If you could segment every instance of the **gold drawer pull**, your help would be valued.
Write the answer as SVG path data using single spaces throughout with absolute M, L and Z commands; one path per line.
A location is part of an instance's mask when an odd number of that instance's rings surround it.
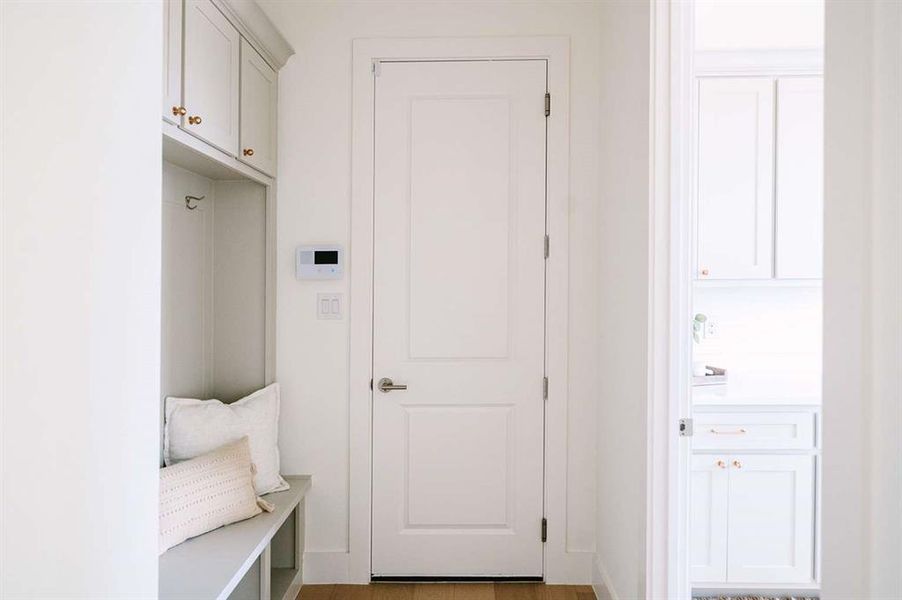
M 717 435 L 743 435 L 747 433 L 746 429 L 742 428 L 732 431 L 720 431 L 713 428 L 708 431 L 712 434 Z

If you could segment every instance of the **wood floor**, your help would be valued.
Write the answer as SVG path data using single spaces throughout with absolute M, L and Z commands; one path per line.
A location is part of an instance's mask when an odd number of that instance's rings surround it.
M 595 596 L 590 586 L 547 586 L 543 584 L 486 583 L 436 584 L 380 584 L 367 585 L 304 585 L 301 590 L 297 600 L 595 600 Z

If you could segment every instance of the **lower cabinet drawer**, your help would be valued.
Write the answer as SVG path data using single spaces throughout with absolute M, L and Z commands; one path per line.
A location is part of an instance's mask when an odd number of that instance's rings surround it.
M 771 450 L 809 449 L 815 446 L 815 415 L 811 412 L 801 411 L 797 412 L 757 412 L 715 413 L 696 412 L 693 416 L 694 425 L 693 429 L 692 446 L 694 450 L 709 450 L 756 449 Z

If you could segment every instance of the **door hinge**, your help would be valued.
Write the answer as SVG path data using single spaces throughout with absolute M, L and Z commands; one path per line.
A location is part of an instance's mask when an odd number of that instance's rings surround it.
M 544 112 L 546 117 L 550 116 L 551 112 L 551 94 L 546 92 L 544 100 Z
M 373 389 L 373 384 L 374 382 L 372 378 L 371 379 L 369 383 L 369 387 L 372 392 Z
M 547 400 L 548 396 L 548 377 L 546 376 L 544 377 L 543 378 L 543 399 Z
M 680 437 L 691 437 L 693 434 L 693 420 L 690 418 L 680 418 L 678 424 Z
M 547 540 L 547 519 L 543 517 L 542 519 L 541 526 L 541 540 L 544 544 Z
M 550 255 L 550 239 L 549 235 L 546 234 L 544 237 L 544 258 L 546 258 L 547 259 Z
M 372 64 L 372 71 L 375 77 L 378 77 L 381 73 L 381 62 L 378 60 L 374 60 Z

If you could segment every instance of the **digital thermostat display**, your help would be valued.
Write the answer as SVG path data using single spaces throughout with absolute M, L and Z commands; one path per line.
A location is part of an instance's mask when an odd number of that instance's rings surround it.
M 343 252 L 340 246 L 303 246 L 296 249 L 296 277 L 301 280 L 311 280 L 340 279 L 343 274 Z

